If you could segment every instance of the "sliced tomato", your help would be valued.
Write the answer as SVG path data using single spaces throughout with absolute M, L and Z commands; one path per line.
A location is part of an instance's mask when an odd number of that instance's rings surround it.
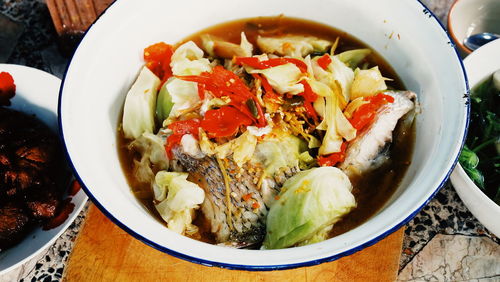
M 254 122 L 249 117 L 237 109 L 231 106 L 222 106 L 224 107 L 207 111 L 204 118 L 201 122 L 201 127 L 211 138 L 216 137 L 225 137 L 234 136 L 238 131 L 239 127 L 243 125 L 246 126 L 250 125 Z
M 170 66 L 171 58 L 173 51 L 173 46 L 163 42 L 159 42 L 148 47 L 144 49 L 144 54 L 143 56 L 147 67 L 161 79 L 162 83 L 172 76 L 172 71 Z

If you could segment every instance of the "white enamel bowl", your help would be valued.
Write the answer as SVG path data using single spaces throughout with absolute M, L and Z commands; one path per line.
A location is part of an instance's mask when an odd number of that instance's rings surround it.
M 454 187 L 463 201 L 475 217 L 490 231 L 500 238 L 500 206 L 485 195 L 471 180 L 459 164 L 456 167 L 451 176 L 451 180 Z M 465 67 L 468 75 L 471 87 L 472 88 L 491 76 L 495 71 L 500 70 L 500 40 L 496 40 L 481 47 L 475 51 L 464 60 Z
M 358 1 L 326 0 L 299 1 L 281 0 L 231 1 L 227 0 L 199 1 L 192 0 L 176 1 L 153 0 L 149 1 L 120 0 L 115 2 L 89 30 L 75 53 L 65 76 L 59 102 L 60 125 L 67 150 L 76 174 L 95 203 L 108 217 L 125 230 L 143 242 L 167 253 L 193 262 L 230 268 L 254 270 L 282 269 L 317 264 L 351 254 L 377 242 L 409 221 L 431 198 L 447 179 L 455 163 L 463 141 L 468 115 L 467 98 L 468 88 L 462 65 L 449 38 L 438 21 L 420 2 L 411 0 Z M 237 19 L 278 14 L 314 20 L 343 30 L 362 40 L 382 55 L 393 66 L 408 88 L 416 92 L 420 98 L 422 113 L 418 116 L 415 151 L 411 166 L 397 191 L 378 213 L 358 228 L 324 242 L 303 247 L 268 251 L 231 249 L 203 243 L 170 232 L 149 213 L 132 194 L 120 166 L 116 145 L 117 125 L 126 93 L 142 66 L 142 51 L 146 46 L 161 41 L 173 43 L 197 31 L 221 22 Z
M 0 64 L 0 72 L 8 72 L 13 76 L 16 86 L 16 96 L 11 100 L 12 104 L 11 108 L 29 114 L 35 115 L 55 132 L 58 130 L 57 121 L 57 105 L 58 93 L 61 81 L 56 77 L 43 71 L 28 67 L 17 65 Z M 17 245 L 0 253 L 0 276 L 5 273 L 21 265 L 37 255 L 53 244 L 58 237 L 67 229 L 77 216 L 87 201 L 87 197 L 82 189 L 72 199 L 75 208 L 66 221 L 56 228 L 45 231 L 39 226 L 33 230 Z

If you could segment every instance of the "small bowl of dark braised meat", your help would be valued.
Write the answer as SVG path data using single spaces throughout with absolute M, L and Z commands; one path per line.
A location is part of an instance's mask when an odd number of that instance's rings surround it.
M 56 108 L 59 79 L 40 71 L 20 66 L 0 65 L 0 273 L 8 271 L 41 251 L 55 240 L 70 224 L 85 202 L 81 195 L 74 195 L 77 189 L 68 189 L 68 187 L 79 187 L 71 184 L 71 175 L 65 160 L 61 144 L 56 132 L 52 126 L 56 121 L 51 105 Z M 28 93 L 38 96 L 33 102 Z M 44 99 L 43 103 L 39 104 L 37 99 Z M 34 91 L 41 86 L 45 90 Z M 40 84 L 40 79 L 45 82 Z

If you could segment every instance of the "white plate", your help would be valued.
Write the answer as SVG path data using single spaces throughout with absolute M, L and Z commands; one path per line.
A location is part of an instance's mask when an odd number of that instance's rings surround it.
M 18 110 L 30 114 L 34 114 L 54 131 L 58 132 L 57 114 L 58 94 L 61 81 L 56 77 L 40 70 L 24 66 L 16 65 L 0 64 L 0 72 L 8 72 L 13 76 L 16 86 L 16 96 L 11 100 L 12 104 L 10 108 Z M 88 198 L 82 189 L 73 197 L 72 202 L 76 206 L 65 222 L 58 227 L 45 231 L 38 227 L 28 234 L 24 240 L 12 248 L 0 252 L 0 275 L 7 272 L 24 263 L 35 256 L 54 243 L 57 238 L 66 230 L 80 212 Z
M 500 238 L 500 206 L 485 195 L 471 180 L 460 165 L 457 165 L 450 178 L 455 189 L 462 200 L 466 205 L 474 216 L 490 231 Z M 464 63 L 471 87 L 473 88 L 488 77 L 495 71 L 500 69 L 500 40 L 496 40 L 483 46 L 475 51 L 464 60 Z

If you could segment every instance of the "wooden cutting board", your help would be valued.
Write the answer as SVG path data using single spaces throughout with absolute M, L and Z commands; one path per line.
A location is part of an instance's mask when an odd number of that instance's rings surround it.
M 237 271 L 199 265 L 176 258 L 161 252 L 137 240 L 114 224 L 101 213 L 93 204 L 92 204 L 83 227 L 79 234 L 67 265 L 64 278 L 67 281 L 195 281 L 362 281 L 396 281 L 402 245 L 403 229 L 397 231 L 378 243 L 352 255 L 329 263 L 325 263 L 315 266 L 282 271 L 262 272 Z

